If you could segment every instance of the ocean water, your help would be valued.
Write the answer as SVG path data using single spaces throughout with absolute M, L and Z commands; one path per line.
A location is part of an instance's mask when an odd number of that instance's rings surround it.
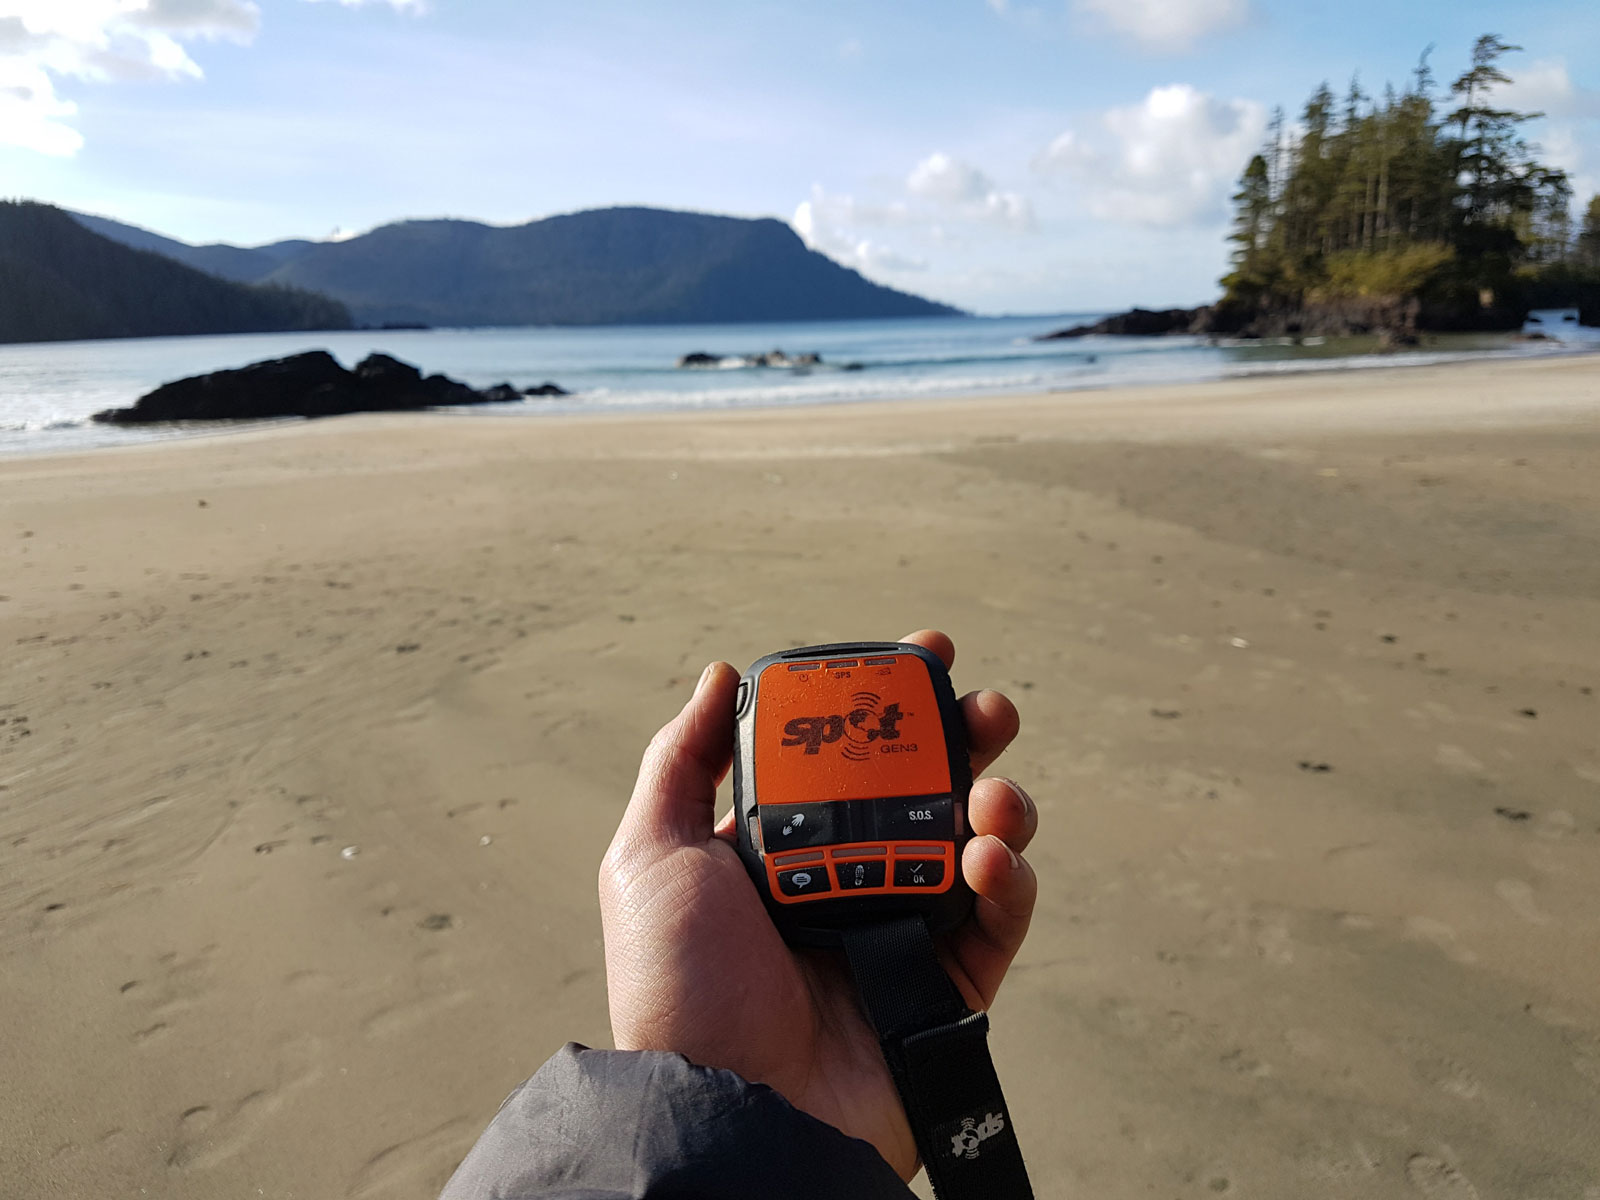
M 1580 328 L 1556 312 L 1536 315 L 1558 342 L 1517 342 L 1502 334 L 1430 337 L 1421 348 L 1379 355 L 1374 338 L 1308 339 L 1303 343 L 1219 343 L 1199 337 L 1094 337 L 1052 342 L 1033 341 L 1040 333 L 1095 319 L 1101 314 L 648 327 L 455 329 L 159 338 L 0 346 L 0 455 L 58 452 L 218 432 L 216 424 L 132 429 L 95 425 L 88 418 L 99 409 L 127 406 L 162 382 L 320 347 L 350 367 L 374 350 L 482 388 L 505 380 L 522 388 L 551 380 L 574 394 L 460 411 L 504 417 L 606 410 L 687 409 L 829 403 L 1032 392 L 1070 393 L 1119 385 L 1181 383 L 1272 371 L 1363 368 L 1491 356 L 1529 356 L 1600 349 L 1600 330 Z M 821 355 L 821 365 L 808 369 L 745 367 L 737 357 L 772 350 Z M 696 351 L 727 357 L 717 368 L 678 369 L 678 357 Z

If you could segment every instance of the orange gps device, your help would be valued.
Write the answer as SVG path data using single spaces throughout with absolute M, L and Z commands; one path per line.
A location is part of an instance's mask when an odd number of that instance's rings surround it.
M 965 819 L 971 776 L 963 722 L 948 674 L 938 657 L 916 644 L 873 642 L 806 647 L 765 656 L 747 670 L 736 693 L 737 749 L 734 764 L 734 798 L 739 851 L 780 933 L 790 942 L 815 945 L 839 944 L 841 931 L 869 922 L 916 914 L 936 933 L 954 927 L 969 913 L 974 899 L 961 874 L 961 851 L 968 837 Z

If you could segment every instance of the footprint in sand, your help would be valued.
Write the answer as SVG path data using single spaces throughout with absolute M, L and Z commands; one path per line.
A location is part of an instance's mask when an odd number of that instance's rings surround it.
M 474 1142 L 479 1131 L 478 1121 L 457 1117 L 428 1131 L 380 1150 L 367 1161 L 349 1184 L 346 1194 L 352 1200 L 367 1200 L 409 1192 L 435 1194 Z
M 1450 1058 L 1423 1042 L 1407 1039 L 1404 1045 L 1414 1073 L 1424 1082 L 1448 1094 L 1467 1100 L 1476 1099 L 1481 1093 L 1481 1086 L 1475 1076 L 1465 1065 Z
M 1405 918 L 1403 925 L 1406 935 L 1432 944 L 1453 961 L 1465 965 L 1471 965 L 1477 962 L 1477 954 L 1458 945 L 1456 932 L 1450 925 L 1432 918 L 1418 915 Z
M 1531 923 L 1541 925 L 1550 923 L 1551 918 L 1540 909 L 1535 900 L 1532 886 L 1525 881 L 1510 879 L 1502 879 L 1495 886 L 1496 894 L 1521 918 Z
M 1480 1194 L 1468 1179 L 1453 1167 L 1435 1158 L 1416 1153 L 1406 1163 L 1406 1176 L 1411 1186 L 1429 1200 L 1480 1200 Z
M 174 1170 L 202 1170 L 219 1165 L 248 1147 L 274 1115 L 283 1109 L 297 1092 L 314 1083 L 322 1073 L 323 1046 L 319 1039 L 310 1036 L 287 1043 L 280 1051 L 280 1061 L 272 1084 L 249 1092 L 225 1108 L 220 1114 L 209 1105 L 197 1104 L 186 1108 L 180 1117 L 167 1163 Z
M 474 994 L 469 990 L 459 990 L 437 995 L 425 996 L 379 1009 L 368 1016 L 362 1023 L 362 1033 L 369 1038 L 385 1037 L 403 1032 L 472 999 Z

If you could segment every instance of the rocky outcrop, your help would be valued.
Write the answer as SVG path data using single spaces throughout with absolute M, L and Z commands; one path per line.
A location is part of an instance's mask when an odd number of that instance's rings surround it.
M 570 395 L 569 391 L 552 382 L 547 381 L 541 384 L 524 389 L 522 395 L 534 397 L 556 397 Z
M 1194 309 L 1147 310 L 1136 307 L 1126 312 L 1112 315 L 1092 324 L 1080 325 L 1051 332 L 1037 337 L 1037 341 L 1068 339 L 1094 335 L 1150 336 L 1178 333 L 1207 332 L 1195 327 L 1211 310 L 1205 307 Z
M 1312 301 L 1293 307 L 1250 307 L 1233 300 L 1192 309 L 1151 310 L 1133 309 L 1088 325 L 1080 325 L 1039 336 L 1040 341 L 1099 335 L 1146 336 L 1193 334 L 1251 338 L 1338 337 L 1385 334 L 1393 345 L 1414 344 L 1417 332 L 1470 331 L 1474 332 L 1513 331 L 1521 328 L 1527 312 L 1504 306 L 1455 306 L 1427 304 L 1415 297 L 1349 296 Z
M 480 391 L 438 373 L 424 377 L 417 368 L 384 354 L 372 353 L 353 370 L 346 370 L 327 351 L 313 351 L 289 357 L 255 363 L 243 368 L 213 372 L 165 384 L 140 398 L 131 408 L 108 410 L 95 414 L 94 421 L 112 424 L 138 424 L 175 421 L 243 420 L 286 417 L 318 417 L 357 412 L 396 411 L 521 400 L 523 392 L 507 383 Z
M 780 349 L 770 351 L 750 354 L 726 356 L 697 351 L 682 355 L 677 363 L 678 368 L 738 368 L 742 367 L 759 368 L 807 368 L 823 365 L 820 354 L 809 352 L 791 356 Z

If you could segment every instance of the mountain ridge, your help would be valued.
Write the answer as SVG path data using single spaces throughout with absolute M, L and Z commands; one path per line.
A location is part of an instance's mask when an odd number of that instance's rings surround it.
M 455 217 L 399 220 L 340 242 L 281 241 L 258 247 L 194 246 L 106 218 L 76 216 L 99 233 L 185 259 L 189 264 L 242 282 L 282 284 L 321 292 L 346 304 L 359 322 L 474 326 L 693 323 L 958 315 L 956 308 L 881 285 L 809 248 L 787 224 L 773 218 L 743 218 L 634 206 L 579 211 L 505 227 Z
M 251 286 L 223 279 L 153 251 L 132 247 L 93 232 L 64 210 L 32 201 L 0 201 L 0 342 L 8 343 L 195 334 L 349 329 L 352 323 L 349 312 L 338 302 L 283 285 Z

